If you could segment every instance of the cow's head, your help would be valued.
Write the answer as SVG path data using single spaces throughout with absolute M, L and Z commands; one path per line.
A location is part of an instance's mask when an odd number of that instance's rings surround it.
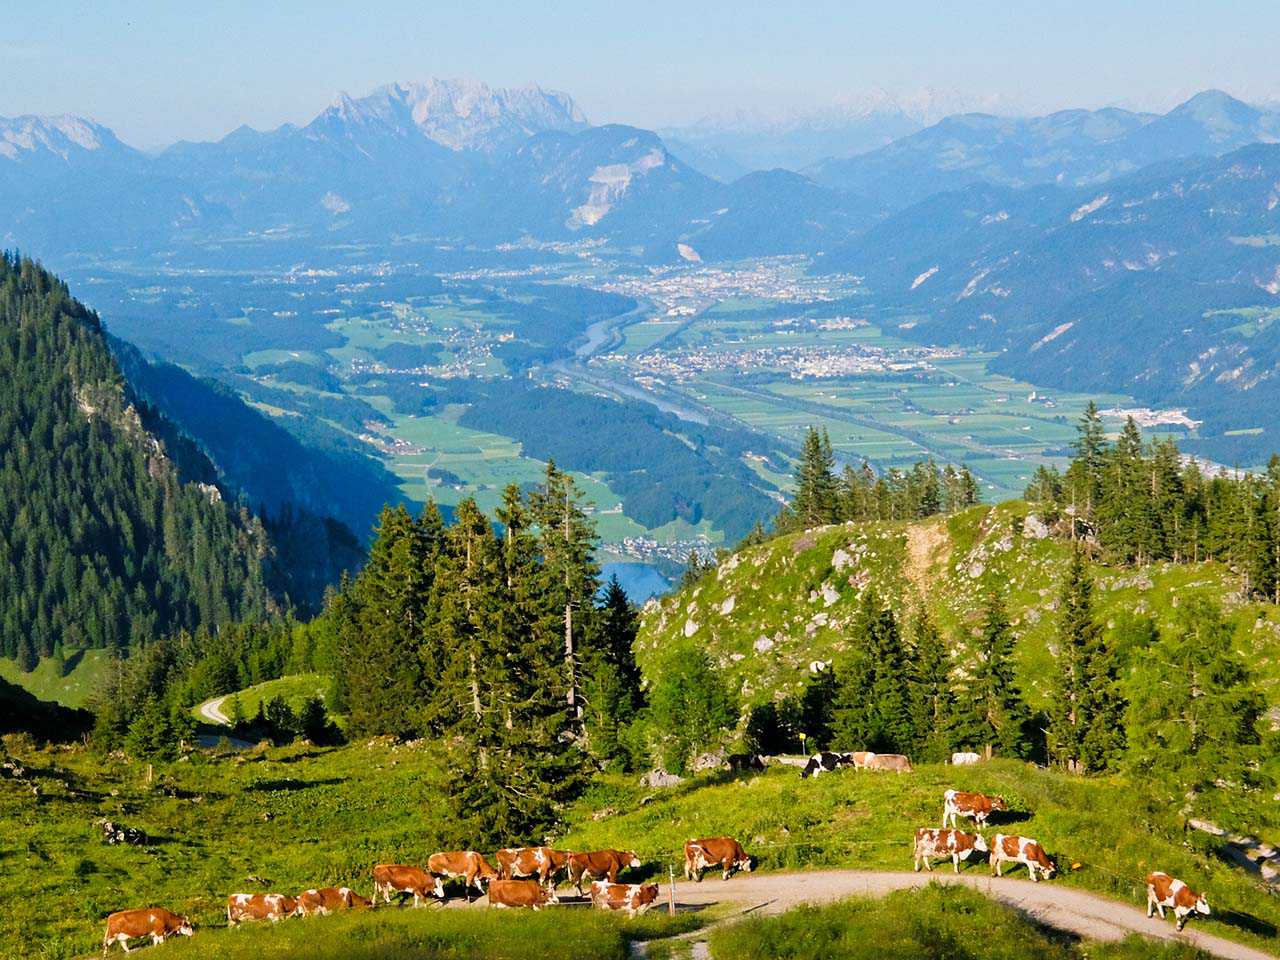
M 485 881 L 490 881 L 499 877 L 499 872 L 482 857 L 480 860 L 480 868 L 477 875 L 478 879 Z
M 750 856 L 744 854 L 744 857 L 735 864 L 740 869 L 746 872 L 751 872 L 753 868 L 753 862 Z
M 1199 913 L 1206 916 L 1210 915 L 1210 907 L 1205 896 L 1202 894 L 1197 897 L 1194 907 L 1195 912 Z
M 181 917 L 179 926 L 175 932 L 179 935 L 190 937 L 194 935 L 194 926 L 188 917 Z
M 1047 854 L 1043 854 L 1044 860 L 1044 864 L 1048 864 L 1044 868 L 1046 872 L 1046 877 L 1052 877 L 1057 871 L 1056 861 L 1049 858 Z
M 998 794 L 997 796 L 990 798 L 991 808 L 996 811 L 1008 811 L 1008 806 L 1004 797 Z
M 807 779 L 819 768 L 820 764 L 816 758 L 810 758 L 806 765 L 802 770 L 799 776 L 803 779 Z
M 353 891 L 349 891 L 349 907 L 352 909 L 367 909 L 372 907 L 372 901 L 358 894 Z
M 973 849 L 980 853 L 990 853 L 989 848 L 985 839 L 981 834 L 974 835 Z
M 641 867 L 641 862 L 636 853 L 628 851 L 623 853 L 622 860 L 624 865 L 634 869 L 637 869 Z
M 560 902 L 556 891 L 554 887 L 540 887 L 538 898 L 541 904 L 557 904 Z

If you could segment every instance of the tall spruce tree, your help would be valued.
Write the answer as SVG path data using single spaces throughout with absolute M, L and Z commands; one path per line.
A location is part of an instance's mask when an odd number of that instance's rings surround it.
M 956 704 L 951 684 L 951 657 L 942 636 L 922 606 L 916 613 L 912 627 L 909 675 L 912 722 L 917 735 L 914 753 L 923 760 L 935 762 L 945 760 L 950 751 Z
M 1129 738 L 1125 766 L 1166 809 L 1190 812 L 1207 805 L 1217 818 L 1243 794 L 1242 789 L 1257 784 L 1262 747 L 1262 719 L 1266 702 L 1244 659 L 1235 651 L 1232 628 L 1217 605 L 1202 597 L 1190 597 L 1177 611 L 1174 627 L 1138 663 L 1128 683 L 1130 699 L 1127 715 Z M 1205 804 L 1209 793 L 1218 798 L 1213 804 Z
M 835 522 L 839 517 L 839 488 L 834 471 L 835 462 L 830 440 L 825 430 L 810 427 L 806 435 L 796 473 L 797 492 L 792 507 L 796 526 L 801 530 Z
M 1124 745 L 1123 715 L 1125 704 L 1118 684 L 1116 659 L 1105 643 L 1101 627 L 1095 619 L 1092 595 L 1093 585 L 1083 551 L 1074 550 L 1065 575 L 1059 599 L 1059 620 L 1056 634 L 1057 656 L 1057 673 L 1053 687 L 1048 734 L 1048 745 L 1051 759 L 1075 772 L 1098 772 L 1115 763 Z
M 905 752 L 911 749 L 916 737 L 908 692 L 907 653 L 894 614 L 869 587 L 864 593 L 849 636 L 851 650 L 837 670 L 838 689 L 835 702 L 833 724 L 833 745 L 839 749 L 863 749 L 881 752 Z
M 1027 710 L 1016 680 L 1015 637 L 1001 596 L 993 590 L 986 596 L 980 633 L 975 643 L 967 680 L 957 691 L 956 717 L 952 735 L 953 745 L 982 750 L 988 748 L 1003 756 L 1022 757 L 1027 755 L 1031 746 L 1026 732 Z

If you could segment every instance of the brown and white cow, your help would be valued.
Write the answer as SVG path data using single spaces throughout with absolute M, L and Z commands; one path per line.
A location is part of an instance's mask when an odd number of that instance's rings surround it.
M 957 873 L 960 860 L 967 860 L 971 855 L 984 854 L 990 852 L 985 839 L 979 834 L 971 834 L 952 829 L 926 828 L 916 829 L 913 853 L 915 871 L 919 872 L 922 865 L 929 871 L 933 869 L 932 860 L 950 858 L 953 862 L 953 871 Z
M 555 890 L 530 879 L 493 879 L 488 885 L 487 896 L 490 907 L 505 908 L 527 907 L 537 911 L 544 905 L 560 903 Z
M 657 884 L 623 884 L 611 883 L 605 879 L 592 882 L 590 893 L 593 906 L 597 909 L 606 910 L 626 910 L 630 919 L 650 909 L 657 900 L 659 889 Z
M 359 895 L 348 887 L 336 887 L 313 888 L 300 893 L 297 898 L 297 915 L 304 917 L 316 915 L 325 915 L 342 910 L 367 908 L 371 906 L 371 901 Z
M 297 900 L 291 896 L 275 893 L 235 893 L 228 896 L 226 910 L 228 925 L 233 927 L 244 921 L 256 921 L 269 920 L 274 923 L 293 915 L 297 910 Z
M 1154 872 L 1147 876 L 1147 891 L 1148 895 L 1147 916 L 1151 917 L 1154 911 L 1158 910 L 1162 921 L 1165 917 L 1165 908 L 1173 908 L 1176 920 L 1176 929 L 1181 931 L 1190 915 L 1195 912 L 1207 916 L 1211 911 L 1206 899 L 1202 894 L 1197 894 L 1182 881 L 1162 872 Z
M 509 879 L 535 877 L 545 885 L 553 885 L 558 874 L 567 868 L 571 853 L 543 846 L 538 847 L 508 848 L 498 850 L 495 855 L 499 879 Z
M 616 882 L 618 873 L 627 868 L 640 868 L 641 862 L 635 852 L 608 849 L 598 851 L 578 853 L 570 853 L 568 861 L 568 876 L 578 895 L 583 896 L 582 881 L 585 879 L 589 881 L 604 879 L 611 883 Z
M 722 871 L 722 879 L 727 881 L 734 870 L 739 869 L 749 872 L 753 869 L 751 861 L 738 841 L 729 837 L 717 837 L 688 840 L 684 845 L 685 864 L 684 873 L 686 879 L 694 879 L 701 883 L 703 871 L 713 866 L 719 866 Z
M 112 943 L 119 943 L 125 952 L 129 952 L 129 940 L 147 936 L 151 937 L 153 945 L 159 945 L 172 935 L 193 936 L 195 928 L 187 918 L 179 916 L 164 908 L 153 907 L 119 911 L 108 915 L 102 951 L 106 955 Z
M 890 770 L 902 773 L 913 773 L 913 767 L 908 757 L 897 754 L 872 754 L 866 764 L 864 769 L 873 770 Z
M 990 796 L 980 793 L 959 791 L 949 788 L 944 794 L 944 803 L 943 826 L 958 826 L 957 817 L 971 818 L 979 828 L 985 827 L 991 813 L 1008 811 L 1006 800 L 1001 796 Z
M 1056 864 L 1049 858 L 1040 844 L 1035 839 L 1013 835 L 995 834 L 990 853 L 991 872 L 997 876 L 1002 876 L 1002 867 L 1004 863 L 1023 864 L 1027 866 L 1032 881 L 1039 881 L 1038 873 L 1042 873 L 1046 879 L 1052 877 L 1056 870 Z
M 440 882 L 425 870 L 418 867 L 398 864 L 379 864 L 373 869 L 374 889 L 374 899 L 381 895 L 385 903 L 390 903 L 392 895 L 412 895 L 414 907 L 418 907 L 421 901 L 425 901 L 435 894 Z
M 428 860 L 428 869 L 435 879 L 435 892 L 437 897 L 444 899 L 443 879 L 461 878 L 464 883 L 464 890 L 469 903 L 471 899 L 471 891 L 473 887 L 482 895 L 486 894 L 484 883 L 499 878 L 499 872 L 477 851 L 466 850 L 433 853 Z

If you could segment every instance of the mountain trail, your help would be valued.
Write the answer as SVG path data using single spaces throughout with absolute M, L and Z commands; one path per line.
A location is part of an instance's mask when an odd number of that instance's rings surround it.
M 936 567 L 945 564 L 950 555 L 951 541 L 944 521 L 912 524 L 908 527 L 906 540 L 907 556 L 904 573 L 921 596 L 926 595 L 930 584 L 930 571 Z

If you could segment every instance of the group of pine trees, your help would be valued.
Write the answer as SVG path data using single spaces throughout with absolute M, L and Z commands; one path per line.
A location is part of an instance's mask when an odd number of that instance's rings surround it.
M 1025 497 L 1040 506 L 1047 520 L 1060 525 L 1070 538 L 1096 546 L 1109 562 L 1141 565 L 1155 561 L 1190 562 L 1208 559 L 1223 561 L 1245 576 L 1245 592 L 1280 601 L 1280 458 L 1274 456 L 1263 474 L 1220 471 L 1210 473 L 1193 460 L 1184 457 L 1170 437 L 1145 441 L 1131 418 L 1114 441 L 1108 439 L 1095 404 L 1090 404 L 1080 420 L 1072 461 L 1064 473 L 1050 467 L 1038 468 Z
M 635 611 L 615 582 L 599 600 L 598 570 L 593 561 L 594 531 L 572 478 L 551 464 L 542 483 L 526 494 L 510 486 L 494 519 L 487 518 L 470 499 L 458 504 L 451 526 L 431 504 L 415 519 L 402 506 L 384 509 L 365 569 L 333 594 L 315 628 L 336 645 L 340 667 L 336 707 L 347 714 L 348 733 L 355 736 L 388 734 L 403 738 L 429 737 L 443 746 L 458 839 L 537 838 L 557 818 L 559 806 L 576 793 L 592 764 L 626 763 L 630 722 L 644 704 L 632 651 L 638 623 Z
M 1053 672 L 1044 678 L 1048 704 L 1034 708 L 1018 687 L 1014 632 L 998 594 L 988 594 L 975 634 L 947 643 L 922 609 L 914 612 L 909 632 L 873 589 L 866 590 L 846 638 L 846 651 L 810 678 L 801 693 L 753 710 L 746 734 L 762 750 L 831 749 L 903 753 L 920 760 L 940 762 L 959 749 L 1048 762 L 1082 774 L 1125 770 L 1144 783 L 1153 802 L 1193 808 L 1197 798 L 1219 789 L 1258 785 L 1267 774 L 1260 765 L 1267 753 L 1262 690 L 1232 642 L 1233 629 L 1217 605 L 1201 597 L 1181 605 L 1174 626 L 1162 632 L 1151 619 L 1135 615 L 1108 632 L 1096 617 L 1088 562 L 1082 550 L 1072 551 L 1059 594 Z
M 208 492 L 185 482 L 143 426 L 146 409 L 132 402 L 96 316 L 69 295 L 67 286 L 29 259 L 3 253 L 0 257 L 0 656 L 15 658 L 23 669 L 33 669 L 38 659 L 80 647 L 128 648 L 174 631 L 264 616 L 272 605 L 263 564 L 268 547 L 261 525 L 248 514 L 211 500 Z
M 949 513 L 977 503 L 980 497 L 977 483 L 967 468 L 957 469 L 949 464 L 941 468 L 931 459 L 920 460 L 905 472 L 893 467 L 878 476 L 865 460 L 859 468 L 846 465 L 837 476 L 835 456 L 826 430 L 809 427 L 796 468 L 796 494 L 775 520 L 775 531 L 783 533 L 846 521 L 913 520 Z

